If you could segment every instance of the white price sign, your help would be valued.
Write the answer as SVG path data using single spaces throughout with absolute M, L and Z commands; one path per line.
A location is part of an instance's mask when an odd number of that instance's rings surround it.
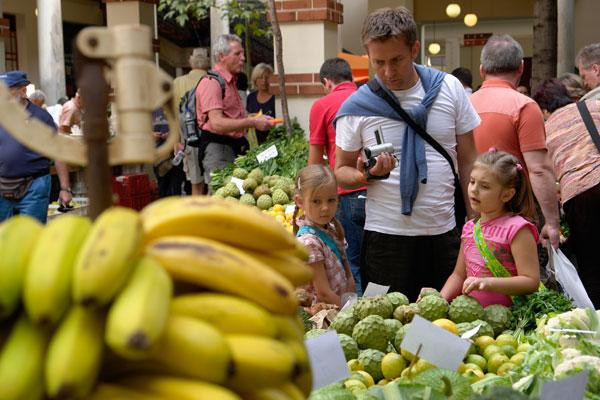
M 259 164 L 260 164 L 270 159 L 278 156 L 278 152 L 276 146 L 277 145 L 272 145 L 262 152 L 257 155 L 256 157 Z
M 464 358 L 470 346 L 470 342 L 455 335 L 450 332 L 435 325 L 420 316 L 415 315 L 405 336 L 400 346 L 404 349 L 414 354 L 417 354 L 422 358 L 439 367 L 456 371 Z
M 542 385 L 541 390 L 541 400 L 563 400 L 567 399 L 572 400 L 580 400 L 584 398 L 588 379 L 588 371 L 584 371 L 567 378 L 557 381 L 551 381 Z
M 312 372 L 312 389 L 314 390 L 349 377 L 349 372 L 344 354 L 337 335 L 337 331 L 329 331 L 321 335 L 306 340 L 305 345 L 308 355 Z
M 239 190 L 239 191 L 241 195 L 245 194 L 245 192 L 243 188 L 243 180 L 235 177 L 232 177 L 231 179 L 231 183 L 234 183 Z
M 390 286 L 381 285 L 371 282 L 369 282 L 363 294 L 363 297 L 371 297 L 379 295 L 386 295 L 389 290 Z

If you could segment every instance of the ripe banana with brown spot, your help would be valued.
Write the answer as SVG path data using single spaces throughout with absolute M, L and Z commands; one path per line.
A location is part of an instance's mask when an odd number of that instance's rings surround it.
M 95 222 L 75 262 L 73 284 L 73 296 L 76 303 L 92 306 L 101 306 L 110 302 L 124 285 L 133 268 L 135 258 L 140 248 L 142 233 L 142 227 L 139 215 L 136 211 L 122 207 L 112 207 L 103 212 Z
M 232 362 L 231 352 L 223 334 L 211 325 L 203 321 L 189 317 L 171 315 L 161 337 L 152 353 L 152 359 L 164 365 L 169 371 L 191 377 L 216 383 L 223 383 L 230 375 L 234 366 Z
M 71 302 L 73 270 L 76 257 L 93 224 L 87 217 L 67 214 L 54 219 L 43 229 L 33 249 L 25 277 L 23 297 L 25 307 L 29 316 L 36 324 L 55 326 L 66 312 Z
M 241 393 L 250 393 L 264 388 L 275 387 L 293 379 L 299 373 L 299 366 L 292 350 L 284 343 L 270 338 L 258 336 L 232 334 L 226 336 L 226 340 L 231 350 L 235 367 L 234 372 L 226 384 Z
M 246 251 L 247 254 L 255 258 L 264 264 L 268 266 L 285 277 L 296 287 L 304 285 L 312 281 L 314 274 L 313 270 L 297 257 L 286 255 L 281 255 L 274 253 L 263 253 L 251 251 Z
M 183 295 L 174 298 L 171 304 L 171 312 L 175 315 L 182 315 L 200 319 L 209 323 L 224 333 L 237 333 L 275 337 L 277 333 L 277 328 L 274 320 L 270 313 L 260 306 L 243 298 L 220 293 L 211 293 L 207 292 Z
M 263 213 L 255 207 L 227 201 L 215 197 L 201 196 L 185 196 L 187 197 L 167 198 L 153 203 L 141 212 L 145 235 L 149 241 L 166 236 L 180 235 L 195 236 L 211 239 L 239 247 L 265 252 L 287 249 L 292 250 L 299 248 L 299 244 L 293 235 L 288 232 L 277 220 Z
M 291 315 L 295 313 L 298 304 L 294 293 L 294 289 L 288 280 L 268 267 L 259 262 L 242 251 L 219 242 L 204 238 L 185 236 L 160 237 L 146 247 L 146 253 L 158 260 L 174 279 L 189 282 L 213 290 L 237 295 L 257 303 L 272 312 Z
M 134 359 L 146 358 L 152 346 L 156 343 L 163 331 L 168 318 L 172 292 L 172 282 L 170 277 L 158 262 L 149 257 L 142 257 L 137 263 L 133 273 L 123 290 L 119 294 L 109 310 L 105 335 L 106 343 L 118 354 L 125 358 Z
M 0 320 L 8 317 L 15 311 L 21 299 L 26 271 L 30 258 L 32 250 L 43 228 L 41 224 L 35 219 L 26 215 L 18 215 L 7 220 L 0 225 Z
M 71 309 L 54 334 L 49 345 L 46 360 L 45 370 L 46 390 L 48 395 L 52 398 L 70 399 L 86 398 L 96 381 L 102 359 L 103 347 L 104 316 L 100 311 L 80 306 L 76 306 Z

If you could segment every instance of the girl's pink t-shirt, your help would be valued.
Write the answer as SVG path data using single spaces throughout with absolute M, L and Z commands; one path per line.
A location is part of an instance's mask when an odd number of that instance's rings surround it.
M 511 253 L 510 247 L 514 238 L 519 231 L 524 228 L 529 229 L 533 235 L 536 242 L 538 241 L 538 233 L 536 228 L 531 222 L 520 216 L 511 214 L 507 214 L 488 221 L 481 222 L 481 230 L 486 243 L 494 255 L 513 276 L 517 276 L 517 271 L 514 259 Z M 479 251 L 473 237 L 473 229 L 475 224 L 475 220 L 470 220 L 464 225 L 462 233 L 463 249 L 466 266 L 466 273 L 467 277 L 492 277 L 493 275 L 486 265 L 484 260 Z M 472 291 L 469 295 L 477 299 L 483 307 L 493 304 L 501 304 L 507 306 L 513 305 L 510 296 L 494 292 L 486 291 Z

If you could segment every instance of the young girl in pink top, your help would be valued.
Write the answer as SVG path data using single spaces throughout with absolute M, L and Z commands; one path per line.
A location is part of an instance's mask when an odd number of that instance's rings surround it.
M 478 300 L 484 307 L 491 304 L 512 305 L 511 296 L 528 294 L 537 290 L 539 285 L 539 267 L 536 243 L 538 239 L 538 233 L 534 225 L 530 222 L 534 217 L 535 209 L 531 187 L 527 175 L 517 158 L 507 153 L 492 149 L 478 157 L 471 172 L 468 190 L 469 199 L 472 209 L 479 213 L 480 217 L 466 223 L 462 232 L 462 241 L 459 255 L 454 271 L 445 284 L 441 292 L 448 301 L 462 293 L 468 294 Z
M 295 199 L 296 207 L 293 220 L 294 230 L 299 241 L 305 245 L 309 252 L 308 264 L 314 271 L 313 281 L 304 287 L 312 297 L 312 303 L 321 302 L 341 306 L 341 295 L 348 292 L 355 292 L 355 285 L 346 255 L 343 229 L 335 217 L 338 204 L 337 184 L 332 171 L 322 164 L 306 166 L 298 173 Z M 304 215 L 297 219 L 298 210 L 303 209 Z

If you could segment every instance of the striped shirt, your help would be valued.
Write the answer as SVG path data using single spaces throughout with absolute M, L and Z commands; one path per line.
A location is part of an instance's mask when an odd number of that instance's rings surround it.
M 600 183 L 600 153 L 592 141 L 575 103 L 573 103 L 554 112 L 546 122 L 547 145 L 553 161 L 555 175 L 559 181 L 561 192 L 561 203 L 563 204 L 574 197 Z M 585 102 L 596 125 L 600 131 L 600 100 L 589 99 Z

